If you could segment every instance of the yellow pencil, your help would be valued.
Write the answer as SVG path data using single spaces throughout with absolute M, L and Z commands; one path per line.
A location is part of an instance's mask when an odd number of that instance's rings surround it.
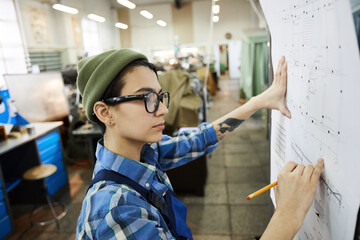
M 273 183 L 268 185 L 253 193 L 247 196 L 248 201 L 249 200 L 262 193 L 277 185 L 278 183 L 277 181 Z

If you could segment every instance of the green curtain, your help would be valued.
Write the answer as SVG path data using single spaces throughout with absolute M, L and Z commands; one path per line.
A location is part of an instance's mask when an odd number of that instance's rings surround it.
M 357 37 L 359 49 L 360 49 L 360 9 L 355 12 L 353 12 L 354 23 L 355 25 L 355 29 Z
M 269 39 L 267 35 L 263 35 L 259 36 L 247 36 L 246 38 L 242 43 L 241 69 L 240 84 L 240 98 L 247 100 L 253 96 L 257 95 L 266 89 L 268 84 L 268 50 L 267 43 Z

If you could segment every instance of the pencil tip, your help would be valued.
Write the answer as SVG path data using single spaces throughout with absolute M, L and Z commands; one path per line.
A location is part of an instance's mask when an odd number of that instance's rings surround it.
M 250 198 L 251 197 L 247 196 L 247 200 L 250 200 Z

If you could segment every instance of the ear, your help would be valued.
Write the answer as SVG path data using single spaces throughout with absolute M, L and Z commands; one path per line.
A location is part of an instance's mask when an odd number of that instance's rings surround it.
M 93 111 L 99 120 L 105 124 L 105 125 L 110 126 L 114 124 L 114 123 L 112 120 L 112 116 L 108 105 L 101 101 L 98 101 L 94 104 Z

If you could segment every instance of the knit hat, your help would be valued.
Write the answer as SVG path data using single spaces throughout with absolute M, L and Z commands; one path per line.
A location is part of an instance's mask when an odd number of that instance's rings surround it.
M 78 62 L 78 69 L 77 86 L 82 96 L 82 102 L 89 120 L 95 123 L 97 117 L 93 115 L 93 107 L 96 101 L 99 101 L 108 87 L 114 79 L 127 65 L 135 60 L 140 59 L 147 60 L 146 56 L 142 54 L 129 49 L 123 49 L 119 50 L 112 50 L 104 52 L 95 56 L 88 57 L 83 59 Z

